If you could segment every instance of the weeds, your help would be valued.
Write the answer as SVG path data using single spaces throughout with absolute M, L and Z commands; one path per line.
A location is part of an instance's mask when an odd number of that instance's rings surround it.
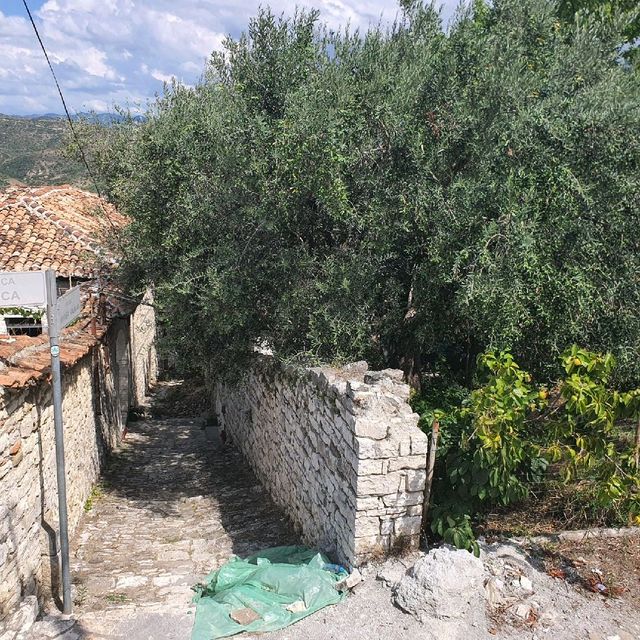
M 89 495 L 87 499 L 84 504 L 84 511 L 87 512 L 91 511 L 96 502 L 104 495 L 104 488 L 99 482 L 93 486 Z

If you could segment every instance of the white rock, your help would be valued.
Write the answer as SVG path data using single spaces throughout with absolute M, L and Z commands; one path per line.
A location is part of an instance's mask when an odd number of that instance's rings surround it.
M 494 578 L 490 578 L 485 585 L 485 598 L 490 607 L 496 607 L 500 605 L 504 600 L 502 596 L 500 588 L 498 585 L 498 580 Z
M 521 576 L 519 583 L 521 588 L 527 591 L 532 592 L 533 592 L 533 586 L 532 582 L 529 578 L 525 576 Z
M 463 618 L 472 607 L 481 607 L 484 572 L 481 560 L 467 551 L 445 547 L 432 550 L 417 562 L 401 580 L 395 593 L 395 603 L 402 609 L 414 615 L 423 622 L 433 618 Z
M 524 620 L 528 618 L 530 614 L 532 609 L 527 603 L 521 603 L 516 606 L 513 611 L 515 616 Z
M 353 589 L 357 585 L 362 582 L 363 579 L 361 574 L 358 569 L 354 569 L 348 576 L 337 582 L 335 586 L 338 591 L 344 591 L 348 589 Z

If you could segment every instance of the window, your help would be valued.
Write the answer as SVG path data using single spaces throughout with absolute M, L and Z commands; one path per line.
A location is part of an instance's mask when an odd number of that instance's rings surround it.
M 42 326 L 41 321 L 33 318 L 26 317 L 5 317 L 4 320 L 8 335 L 12 336 L 23 335 L 34 337 L 42 334 Z

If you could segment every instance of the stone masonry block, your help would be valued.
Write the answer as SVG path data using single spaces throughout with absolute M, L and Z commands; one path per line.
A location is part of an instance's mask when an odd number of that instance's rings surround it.
M 394 520 L 394 533 L 396 536 L 405 535 L 415 535 L 420 533 L 422 519 L 420 515 L 416 516 L 411 516 L 399 517 Z
M 422 491 L 408 493 L 404 492 L 393 493 L 382 496 L 382 502 L 387 507 L 405 507 L 417 505 L 421 505 L 424 500 L 424 495 Z
M 385 536 L 390 535 L 394 533 L 394 519 L 390 518 L 382 518 L 380 522 L 380 533 Z
M 393 437 L 389 437 L 384 440 L 373 440 L 366 438 L 357 438 L 358 448 L 358 455 L 359 459 L 383 458 L 392 458 L 397 456 L 399 444 L 397 440 Z
M 377 495 L 381 496 L 396 491 L 403 490 L 406 482 L 407 482 L 405 473 L 398 472 L 395 472 L 383 475 L 358 477 L 357 488 L 357 496 L 372 496 Z
M 408 470 L 406 473 L 406 491 L 409 492 L 421 491 L 424 490 L 426 478 L 426 470 Z
M 429 444 L 429 439 L 427 435 L 421 431 L 417 430 L 411 433 L 410 442 L 410 447 L 411 455 L 425 455 L 425 457 L 428 452 Z
M 377 440 L 381 440 L 387 437 L 389 427 L 383 416 L 378 416 L 374 414 L 374 415 L 363 417 L 357 417 L 355 423 L 355 432 L 356 436 L 369 438 Z
M 389 471 L 396 471 L 404 469 L 418 470 L 426 468 L 426 456 L 422 455 L 415 456 L 408 456 L 389 459 Z
M 370 475 L 375 475 L 387 473 L 387 465 L 394 460 L 393 459 L 389 460 L 385 459 L 368 459 L 359 461 L 357 468 L 357 472 L 359 476 Z
M 390 536 L 376 535 L 361 537 L 355 539 L 355 553 L 356 557 L 365 559 L 369 556 L 377 556 L 385 553 L 389 551 L 390 543 Z
M 355 523 L 355 536 L 357 537 L 378 535 L 380 532 L 380 520 L 377 516 L 369 517 L 357 516 Z

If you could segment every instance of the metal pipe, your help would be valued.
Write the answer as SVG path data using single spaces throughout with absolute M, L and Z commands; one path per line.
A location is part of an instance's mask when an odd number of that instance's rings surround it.
M 47 312 L 51 359 L 51 372 L 53 396 L 54 425 L 56 453 L 56 471 L 58 491 L 59 525 L 63 601 L 63 613 L 69 615 L 72 611 L 71 586 L 69 555 L 68 523 L 64 445 L 64 437 L 62 407 L 62 392 L 59 339 L 59 331 L 56 308 L 57 295 L 55 271 L 47 270 L 45 274 L 47 297 Z

